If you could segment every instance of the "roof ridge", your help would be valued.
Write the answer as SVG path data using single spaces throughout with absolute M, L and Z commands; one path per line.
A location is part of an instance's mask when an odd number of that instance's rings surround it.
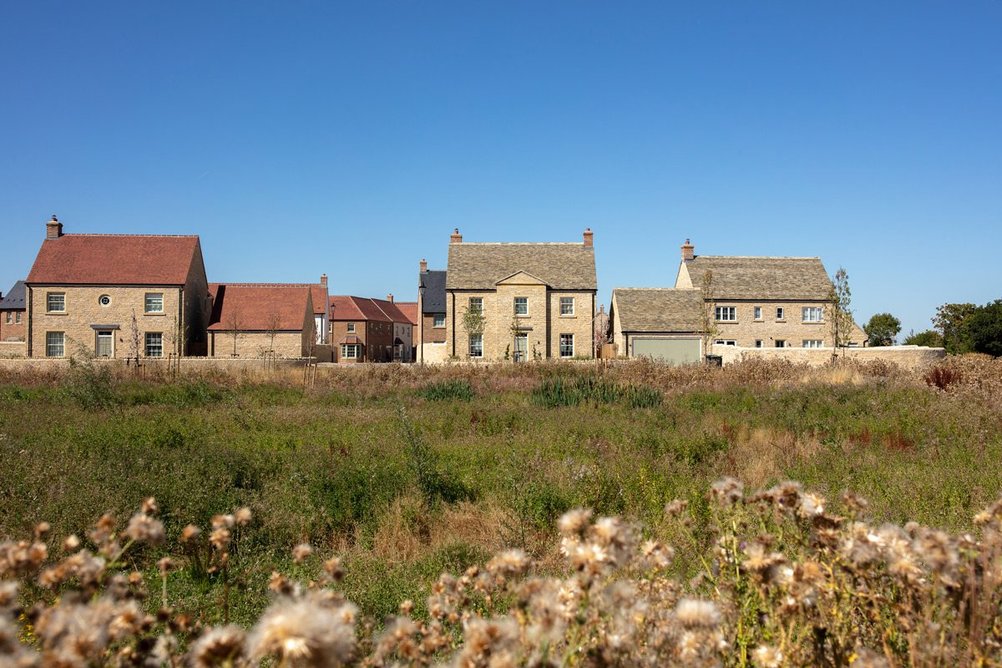
M 696 291 L 702 289 L 695 287 L 691 288 L 679 287 L 621 287 L 612 289 L 616 291 L 633 290 L 638 291 L 642 290 L 647 291 L 655 290 L 664 291 Z
M 451 247 L 489 245 L 530 246 L 550 245 L 557 246 L 576 246 L 584 248 L 589 248 L 582 242 L 464 242 L 453 244 Z
M 322 284 L 300 283 L 246 283 L 220 282 L 210 281 L 209 283 L 220 286 L 247 287 L 311 287 L 314 285 L 320 285 Z
M 200 235 L 194 234 L 183 235 L 181 234 L 140 234 L 118 233 L 67 233 L 57 238 L 76 237 L 117 237 L 121 238 L 126 237 L 149 238 L 191 238 L 198 239 Z
M 696 255 L 695 259 L 703 258 L 712 259 L 776 259 L 799 260 L 820 260 L 820 256 L 753 256 L 731 255 Z

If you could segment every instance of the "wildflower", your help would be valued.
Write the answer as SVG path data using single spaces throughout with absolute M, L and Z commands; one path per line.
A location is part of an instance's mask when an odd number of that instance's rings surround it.
M 711 484 L 711 496 L 714 501 L 724 506 L 734 505 L 743 499 L 743 483 L 736 479 L 729 477 L 725 477 Z
M 654 540 L 647 540 L 640 547 L 641 565 L 645 570 L 663 570 L 669 567 L 674 556 L 674 551 L 670 546 L 666 546 Z
M 164 539 L 164 529 L 163 524 L 159 521 L 146 514 L 140 513 L 133 516 L 130 520 L 126 530 L 126 534 L 130 540 L 138 542 L 145 542 L 154 545 L 162 543 Z
M 825 501 L 822 497 L 810 492 L 801 495 L 799 505 L 797 509 L 797 514 L 801 517 L 810 518 L 822 515 L 824 513 Z
M 220 551 L 224 551 L 229 547 L 231 540 L 231 534 L 228 528 L 221 526 L 214 529 L 210 534 L 209 541 L 216 550 Z
M 62 546 L 63 551 L 70 552 L 75 550 L 79 547 L 80 543 L 80 539 L 75 535 L 71 535 L 66 537 L 63 541 Z
M 228 514 L 219 514 L 221 515 L 216 515 L 211 518 L 211 526 L 215 529 L 225 528 L 228 529 L 233 527 L 235 523 L 234 515 Z
M 189 659 L 193 668 L 209 668 L 217 666 L 233 666 L 244 656 L 245 632 L 234 624 L 222 627 L 212 628 L 207 631 L 193 644 L 189 654 Z
M 185 526 L 181 533 L 180 539 L 182 543 L 189 543 L 198 537 L 201 533 L 201 529 L 194 525 L 190 524 Z
M 233 517 L 237 526 L 246 526 L 252 521 L 252 513 L 249 507 L 241 507 L 234 512 Z
M 156 501 L 154 497 L 149 497 L 144 499 L 141 505 L 141 514 L 154 515 L 159 512 L 159 508 Z
M 313 548 L 308 544 L 302 543 L 295 546 L 292 551 L 293 560 L 297 564 L 302 564 L 313 552 Z
M 302 599 L 280 601 L 269 607 L 262 616 L 248 638 L 247 644 L 250 656 L 257 661 L 265 657 L 275 657 L 282 665 L 295 666 L 335 666 L 344 665 L 352 658 L 355 647 L 354 624 L 355 610 L 350 604 L 334 607 L 321 597 L 313 595 Z
M 688 508 L 688 501 L 676 499 L 666 505 L 664 511 L 665 515 L 672 517 L 678 516 L 684 513 Z
M 752 652 L 755 664 L 763 668 L 777 668 L 783 664 L 783 655 L 781 651 L 773 647 L 765 645 L 761 645 Z
M 587 528 L 591 519 L 592 513 L 590 509 L 577 508 L 569 511 L 560 517 L 558 521 L 558 528 L 561 534 L 565 536 L 582 536 Z
M 677 605 L 675 611 L 675 617 L 684 628 L 714 628 L 720 625 L 721 616 L 716 604 L 711 601 L 687 598 L 683 598 Z
M 40 540 L 44 538 L 51 530 L 51 524 L 45 521 L 42 521 L 35 526 L 34 531 L 34 536 L 36 540 Z
M 326 574 L 335 582 L 340 582 L 344 577 L 344 572 L 341 561 L 338 557 L 335 556 L 323 562 L 323 568 Z
M 488 665 L 495 666 L 516 665 L 511 661 L 518 642 L 518 623 L 512 618 L 480 619 L 476 618 L 469 621 L 464 628 L 464 646 L 456 658 L 455 665 L 460 668 L 471 668 L 475 666 Z
M 516 549 L 511 549 L 500 553 L 490 560 L 486 567 L 488 572 L 497 576 L 508 578 L 523 575 L 528 569 L 531 563 L 524 551 Z

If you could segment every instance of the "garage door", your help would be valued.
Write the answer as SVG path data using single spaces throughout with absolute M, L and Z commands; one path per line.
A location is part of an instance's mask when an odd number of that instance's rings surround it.
M 671 364 L 679 365 L 700 362 L 700 338 L 631 338 L 631 344 L 632 348 L 631 357 L 648 357 Z

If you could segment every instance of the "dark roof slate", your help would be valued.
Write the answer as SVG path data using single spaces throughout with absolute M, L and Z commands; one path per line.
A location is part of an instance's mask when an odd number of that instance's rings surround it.
M 419 286 L 422 279 L 425 285 L 425 293 L 422 302 L 422 312 L 425 314 L 446 313 L 446 280 L 447 272 L 442 270 L 430 270 L 419 274 Z
M 0 310 L 26 310 L 26 291 L 24 281 L 17 281 L 7 294 L 6 293 L 0 303 Z

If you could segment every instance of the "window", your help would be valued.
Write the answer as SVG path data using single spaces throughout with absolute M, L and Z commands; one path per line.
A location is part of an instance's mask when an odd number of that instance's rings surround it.
M 483 297 L 470 297 L 469 300 L 469 304 L 468 311 L 472 313 L 483 313 Z
M 64 357 L 64 332 L 46 332 L 46 357 Z
M 823 307 L 803 307 L 802 312 L 804 322 L 823 322 Z
M 758 339 L 756 340 L 755 341 L 755 348 L 762 348 L 763 346 L 763 340 Z
M 433 327 L 438 328 L 445 328 L 445 314 L 433 314 Z
M 517 316 L 528 316 L 528 308 L 527 297 L 514 297 L 514 314 Z
M 13 312 L 8 311 L 5 315 L 6 324 L 13 324 Z
M 15 320 L 16 324 L 21 324 L 22 322 L 22 313 L 21 311 L 17 311 L 16 313 L 15 311 Z
M 784 320 L 785 318 L 785 312 L 783 307 L 777 307 L 776 310 L 776 319 L 779 320 Z
M 574 297 L 560 297 L 560 316 L 573 316 L 575 311 L 574 310 Z
M 762 320 L 762 308 L 759 306 L 755 306 L 754 309 L 754 319 L 757 320 Z
M 714 345 L 736 346 L 736 340 L 729 340 L 719 339 L 714 341 Z
M 471 334 L 469 338 L 469 356 L 472 358 L 483 358 L 483 334 Z
M 111 299 L 110 295 L 104 294 L 99 297 L 98 301 L 100 306 L 106 307 L 111 304 Z
M 163 293 L 146 293 L 145 298 L 145 313 L 164 313 L 164 308 Z
M 59 292 L 55 292 L 51 293 L 47 293 L 46 308 L 47 312 L 56 313 L 61 313 L 66 311 L 65 304 L 65 293 Z
M 348 322 L 346 325 L 346 329 L 347 333 L 354 333 L 356 332 L 355 323 L 353 322 Z
M 569 358 L 574 356 L 574 334 L 560 334 L 559 343 L 559 353 L 561 358 Z
M 813 339 L 811 340 L 803 340 L 802 344 L 804 348 L 823 348 L 823 340 Z
M 341 354 L 342 358 L 349 359 L 357 359 L 359 355 L 359 344 L 343 344 L 341 347 Z
M 775 340 L 775 347 L 778 348 L 785 348 L 786 346 L 786 342 L 787 341 L 779 339 Z
M 146 357 L 163 357 L 163 337 L 162 333 L 156 332 L 147 332 L 145 335 L 145 353 Z
M 717 306 L 715 309 L 715 320 L 719 321 L 730 322 L 737 321 L 736 312 L 736 307 L 732 306 Z

